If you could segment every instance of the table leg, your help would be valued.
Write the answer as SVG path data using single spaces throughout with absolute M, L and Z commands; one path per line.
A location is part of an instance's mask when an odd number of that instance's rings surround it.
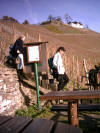
M 79 125 L 78 116 L 78 100 L 71 100 L 73 101 L 68 101 L 68 119 L 69 123 L 73 125 L 74 126 L 78 126 Z

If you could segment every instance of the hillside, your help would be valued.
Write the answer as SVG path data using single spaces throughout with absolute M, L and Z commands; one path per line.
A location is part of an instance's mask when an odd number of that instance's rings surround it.
M 90 57 L 91 59 L 95 58 L 99 61 L 100 54 L 99 50 L 100 52 L 100 34 L 97 33 L 87 29 L 76 29 L 66 25 L 60 26 L 55 26 L 56 28 L 58 33 L 55 33 L 56 30 L 54 29 L 52 25 L 47 25 L 49 26 L 43 26 L 50 30 L 51 31 L 53 35 L 53 37 L 57 39 L 57 41 L 59 40 L 64 47 L 65 45 L 65 47 L 69 53 L 73 53 L 72 54 L 83 58 L 84 56 L 85 58 Z M 59 42 L 54 42 L 56 43 L 55 46 L 59 45 Z M 52 27 L 52 29 L 49 28 Z M 55 32 L 52 32 L 53 31 Z
M 13 23 L 7 22 L 0 20 L 0 36 L 1 48 L 4 54 L 7 54 L 8 52 L 8 48 L 9 44 L 14 43 L 14 42 L 20 34 L 24 34 L 26 37 L 26 42 L 29 42 L 38 41 L 39 33 L 40 35 L 41 41 L 46 41 L 50 42 L 47 45 L 48 51 L 48 55 L 51 56 L 56 50 L 59 46 L 63 46 L 66 48 L 67 52 L 67 54 L 71 56 L 73 55 L 78 57 L 82 59 L 83 58 L 90 58 L 91 62 L 94 58 L 97 62 L 99 62 L 100 54 L 100 34 L 90 30 L 86 29 L 79 29 L 73 28 L 67 25 L 62 24 L 62 25 L 49 24 L 47 25 L 29 25 Z M 2 46 L 3 44 L 3 48 Z
M 60 46 L 64 46 L 66 49 L 64 61 L 65 68 L 70 81 L 65 89 L 71 90 L 76 89 L 86 88 L 88 87 L 84 84 L 87 83 L 87 80 L 81 80 L 83 75 L 85 75 L 84 71 L 83 62 L 83 58 L 86 58 L 86 65 L 88 70 L 100 61 L 100 34 L 90 30 L 86 29 L 79 29 L 73 28 L 67 25 L 61 24 L 63 25 L 48 24 L 50 25 L 29 25 L 14 23 L 7 22 L 0 20 L 0 74 L 1 76 L 0 81 L 2 96 L 1 94 L 1 102 L 3 106 L 2 111 L 1 109 L 2 113 L 4 109 L 8 111 L 6 113 L 11 112 L 12 108 L 14 111 L 20 107 L 16 106 L 18 104 L 16 99 L 14 102 L 13 98 L 16 96 L 14 95 L 13 95 L 9 102 L 9 95 L 5 93 L 8 93 L 11 91 L 11 96 L 14 89 L 14 93 L 15 95 L 16 90 L 19 95 L 17 95 L 18 101 L 22 103 L 22 105 L 25 104 L 32 104 L 36 102 L 36 97 L 35 84 L 33 87 L 33 79 L 34 79 L 33 75 L 30 75 L 26 74 L 28 78 L 28 80 L 22 80 L 20 85 L 19 82 L 17 73 L 15 69 L 14 70 L 5 66 L 4 65 L 4 59 L 5 55 L 8 55 L 9 49 L 9 45 L 14 43 L 15 40 L 23 33 L 26 37 L 25 43 L 28 42 L 35 42 L 39 40 L 39 34 L 40 36 L 40 41 L 48 41 L 47 48 L 47 56 L 48 58 L 52 56 L 56 51 L 56 49 Z M 44 80 L 42 80 L 39 89 L 42 93 L 43 95 L 43 92 L 47 92 L 50 88 L 50 84 L 48 79 L 47 85 L 45 90 L 42 83 L 46 84 L 45 83 Z M 3 92 L 7 97 L 4 99 L 3 97 Z M 51 76 L 48 72 L 49 78 L 51 78 Z M 32 93 L 33 88 L 34 89 L 34 93 Z M 52 84 L 51 83 L 51 88 L 53 88 Z M 6 101 L 8 104 L 5 105 Z M 35 98 L 33 101 L 33 97 Z M 10 109 L 10 111 L 8 110 L 6 109 Z M 11 109 L 10 107 L 11 104 Z

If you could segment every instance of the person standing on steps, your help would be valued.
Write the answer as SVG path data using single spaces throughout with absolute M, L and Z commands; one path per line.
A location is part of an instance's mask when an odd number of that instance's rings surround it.
M 57 72 L 56 77 L 57 81 L 59 82 L 58 87 L 58 91 L 63 90 L 63 89 L 65 86 L 65 84 L 66 86 L 69 81 L 69 79 L 66 73 L 65 74 L 65 70 L 62 56 L 63 56 L 65 51 L 66 51 L 64 47 L 59 47 L 57 50 L 56 54 L 54 56 L 53 60 L 53 64 Z
M 24 66 L 23 51 L 23 45 L 25 38 L 25 37 L 26 36 L 22 35 L 15 41 L 14 46 L 14 53 L 16 58 L 18 59 L 19 63 L 17 65 L 17 69 L 18 75 L 23 76 L 24 76 L 23 72 Z

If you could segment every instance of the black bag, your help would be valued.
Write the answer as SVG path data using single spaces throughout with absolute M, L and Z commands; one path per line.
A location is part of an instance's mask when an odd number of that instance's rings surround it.
M 48 63 L 50 70 L 50 74 L 53 75 L 53 78 L 57 78 L 58 76 L 57 68 L 55 68 L 55 66 L 53 64 L 53 57 L 52 57 L 48 59 Z
M 52 69 L 54 68 L 53 63 L 53 57 L 52 57 L 48 59 L 49 68 Z
M 91 69 L 89 72 L 89 83 L 92 84 L 97 84 L 97 73 L 95 69 Z
M 9 52 L 12 56 L 13 57 L 17 56 L 16 55 L 15 49 L 14 44 L 12 47 L 11 45 L 9 49 L 11 50 Z

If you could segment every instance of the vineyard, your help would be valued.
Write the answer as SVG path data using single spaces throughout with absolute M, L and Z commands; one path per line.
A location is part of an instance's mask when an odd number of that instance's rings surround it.
M 25 42 L 37 42 L 40 38 L 40 41 L 46 41 L 50 42 L 47 45 L 47 56 L 48 58 L 52 56 L 56 51 L 56 49 L 60 46 L 64 46 L 66 49 L 65 57 L 64 58 L 64 62 L 66 70 L 66 71 L 72 82 L 72 83 L 68 84 L 70 89 L 75 88 L 80 88 L 84 86 L 87 81 L 86 77 L 85 79 L 84 77 L 82 81 L 82 76 L 86 76 L 85 73 L 85 67 L 86 65 L 87 73 L 92 67 L 93 69 L 95 64 L 96 66 L 100 61 L 99 62 L 100 56 L 100 34 L 87 29 L 76 29 L 71 27 L 67 25 L 44 25 L 33 25 L 13 23 L 1 20 L 0 21 L 0 64 L 3 64 L 4 62 L 4 57 L 9 54 L 9 45 L 14 43 L 17 38 L 22 34 L 23 34 L 27 37 L 26 38 Z M 85 65 L 84 67 L 83 62 L 85 59 Z

